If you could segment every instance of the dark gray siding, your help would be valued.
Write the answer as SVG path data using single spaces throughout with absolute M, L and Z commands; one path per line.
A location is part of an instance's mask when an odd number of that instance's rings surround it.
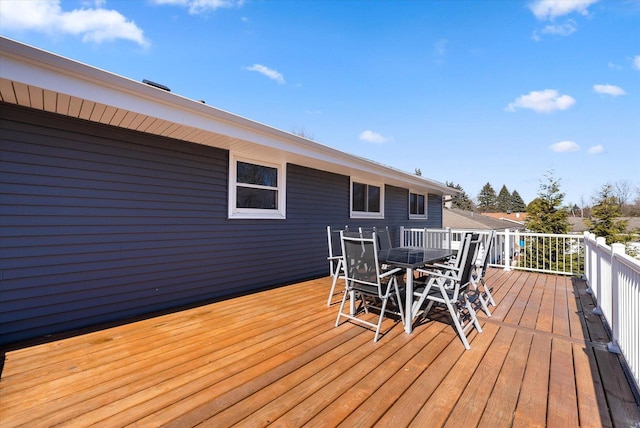
M 325 226 L 391 225 L 396 242 L 399 225 L 433 226 L 437 201 L 430 198 L 429 222 L 407 221 L 407 190 L 393 187 L 386 188 L 386 220 L 366 224 L 349 220 L 349 177 L 287 164 L 287 220 L 227 220 L 228 151 L 164 138 L 22 108 L 0 104 L 0 343 L 7 343 L 171 308 L 328 274 Z
M 426 227 L 435 228 L 443 228 L 443 218 L 442 220 L 443 212 L 443 201 L 441 196 L 429 194 L 428 197 L 428 205 L 427 209 L 428 219 Z
M 409 209 L 408 204 L 409 190 L 407 189 L 387 185 L 385 188 L 385 219 L 376 220 L 354 219 L 346 222 L 350 228 L 353 227 L 389 227 L 393 245 L 399 245 L 400 241 L 400 226 L 421 228 L 420 227 L 438 228 L 442 227 L 442 197 L 434 195 L 429 195 L 428 200 L 427 212 L 428 214 L 427 219 L 413 219 L 409 220 Z M 349 206 L 349 194 L 347 194 L 345 203 Z M 348 217 L 348 210 L 346 216 Z

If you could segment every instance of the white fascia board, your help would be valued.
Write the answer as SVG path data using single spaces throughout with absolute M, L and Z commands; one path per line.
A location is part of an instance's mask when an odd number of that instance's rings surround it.
M 459 192 L 440 183 L 407 173 L 321 144 L 163 90 L 5 38 L 0 36 L 0 77 L 102 104 L 146 115 L 266 147 L 276 152 L 284 152 L 284 158 L 308 158 L 319 164 L 339 165 L 341 171 L 353 170 L 359 175 L 365 174 L 385 178 L 389 184 L 430 190 L 454 195 Z

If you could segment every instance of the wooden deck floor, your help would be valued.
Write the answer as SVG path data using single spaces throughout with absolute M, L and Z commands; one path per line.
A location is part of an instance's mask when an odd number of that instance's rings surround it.
M 401 325 L 386 321 L 386 335 L 373 344 L 373 332 L 347 322 L 334 328 L 337 306 L 326 307 L 325 302 L 330 283 L 327 278 L 305 282 L 51 342 L 6 352 L 0 385 L 0 425 L 4 428 L 15 426 L 168 426 L 290 426 L 452 426 L 520 427 L 635 426 L 640 423 L 638 408 L 616 355 L 606 352 L 607 335 L 598 317 L 591 314 L 592 301 L 582 282 L 558 276 L 490 270 L 489 277 L 498 304 L 491 319 L 481 316 L 484 333 L 471 335 L 471 350 L 466 352 L 450 325 L 435 320 L 416 327 L 412 335 L 405 334 Z

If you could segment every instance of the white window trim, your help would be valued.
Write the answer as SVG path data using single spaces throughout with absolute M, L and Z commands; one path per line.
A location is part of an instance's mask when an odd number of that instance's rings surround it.
M 409 219 L 428 219 L 428 193 L 424 193 L 419 191 L 413 190 L 409 190 L 408 198 L 407 202 L 408 206 Z M 411 204 L 410 195 L 413 194 L 420 195 L 424 197 L 424 208 L 425 214 L 411 214 Z
M 384 219 L 385 186 L 384 183 L 377 182 L 373 182 L 369 180 L 360 179 L 356 177 L 351 177 L 349 190 L 350 218 L 375 219 Z M 380 189 L 380 212 L 373 212 L 353 211 L 353 182 L 379 187 Z
M 286 219 L 286 163 L 279 163 L 267 162 L 244 156 L 230 153 L 229 160 L 228 215 L 228 219 Z M 239 161 L 277 169 L 278 179 L 278 186 L 275 188 L 278 194 L 277 199 L 277 210 L 248 208 L 237 208 L 236 201 L 237 171 L 237 162 Z

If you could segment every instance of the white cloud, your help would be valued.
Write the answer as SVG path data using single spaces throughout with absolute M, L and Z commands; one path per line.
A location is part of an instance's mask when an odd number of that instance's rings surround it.
M 365 130 L 359 134 L 359 139 L 363 141 L 371 143 L 382 144 L 390 140 L 389 138 L 385 137 L 379 133 L 374 132 L 370 130 Z
M 530 109 L 539 113 L 549 113 L 558 110 L 566 110 L 575 104 L 575 99 L 568 95 L 560 95 L 557 90 L 550 89 L 546 89 L 541 91 L 533 91 L 526 95 L 523 95 L 517 98 L 506 107 L 506 111 L 515 111 L 521 108 Z
M 554 35 L 566 37 L 571 35 L 577 30 L 577 26 L 574 20 L 569 20 L 562 24 L 554 24 L 548 25 L 543 28 L 539 30 L 534 30 L 532 37 L 532 39 L 538 42 L 542 40 L 540 34 Z
M 251 71 L 255 71 L 262 74 L 271 79 L 274 80 L 280 84 L 284 84 L 285 82 L 284 78 L 282 74 L 263 65 L 259 64 L 254 64 L 253 66 L 245 67 L 245 69 Z
M 593 146 L 588 149 L 588 153 L 592 155 L 596 155 L 599 154 L 604 153 L 605 150 L 603 146 L 601 145 L 595 145 L 597 146 Z
M 547 25 L 539 31 L 543 34 L 547 34 L 563 36 L 568 36 L 576 31 L 576 24 L 574 20 L 569 20 L 563 24 L 553 25 Z
M 616 70 L 621 70 L 622 68 L 623 67 L 611 61 L 609 61 L 608 65 L 609 69 Z
M 163 5 L 167 4 L 171 5 L 184 6 L 188 8 L 190 14 L 199 14 L 214 11 L 218 9 L 240 7 L 244 4 L 244 0 L 152 0 L 153 3 Z
M 97 7 L 101 7 L 106 4 L 106 0 L 82 0 L 82 2 L 81 2 L 83 6 L 88 7 L 94 6 Z
M 70 34 L 76 36 L 81 36 L 83 41 L 97 43 L 119 39 L 130 40 L 144 47 L 149 46 L 149 41 L 145 38 L 142 30 L 133 21 L 129 20 L 117 11 L 100 8 L 101 2 L 95 2 L 98 8 L 87 8 L 75 9 L 68 12 L 62 10 L 59 0 L 40 0 L 36 1 L 2 0 L 0 4 L 0 21 L 5 30 L 26 31 L 35 31 L 51 35 L 60 34 Z
M 549 147 L 552 151 L 564 153 L 565 152 L 572 152 L 579 151 L 580 149 L 579 145 L 576 143 L 572 141 L 564 140 L 566 141 L 561 141 L 553 144 Z
M 602 85 L 597 84 L 593 86 L 593 88 L 597 93 L 615 96 L 625 95 L 626 93 L 623 89 L 617 86 L 612 85 L 608 84 Z
M 553 21 L 557 18 L 576 13 L 586 16 L 589 15 L 588 7 L 600 0 L 533 0 L 528 6 L 539 21 Z M 558 24 L 550 24 L 541 29 L 535 29 L 531 38 L 536 41 L 541 41 L 541 34 L 553 35 L 566 37 L 577 31 L 577 23 L 572 19 L 568 19 L 564 23 Z
M 573 13 L 579 13 L 583 15 L 588 15 L 588 7 L 599 0 L 535 0 L 528 5 L 530 9 L 539 20 L 552 20 L 558 17 L 567 15 Z
M 633 65 L 635 69 L 640 70 L 640 55 L 636 55 L 633 60 Z

